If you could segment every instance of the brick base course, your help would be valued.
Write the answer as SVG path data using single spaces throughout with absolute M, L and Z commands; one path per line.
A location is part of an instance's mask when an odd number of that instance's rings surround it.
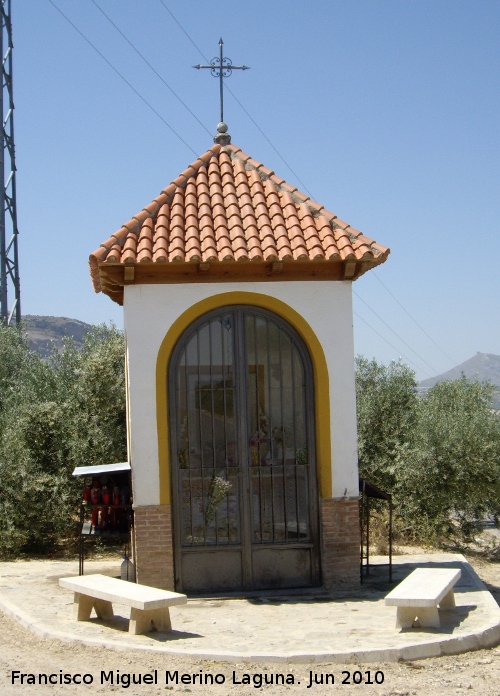
M 320 507 L 322 559 L 321 561 L 324 587 L 329 590 L 346 589 L 346 586 L 357 587 L 360 583 L 360 538 L 359 515 L 359 499 L 355 498 L 330 498 L 320 500 Z
M 134 508 L 134 561 L 136 569 L 136 579 L 138 583 L 154 587 L 175 591 L 171 509 L 171 505 L 158 505 L 156 506 L 143 506 Z
M 360 549 L 359 502 L 357 498 L 330 498 L 320 500 L 321 543 L 321 563 L 324 587 L 329 590 L 342 589 L 360 586 Z M 136 507 L 134 511 L 134 557 L 137 583 L 175 591 L 171 505 L 165 505 Z

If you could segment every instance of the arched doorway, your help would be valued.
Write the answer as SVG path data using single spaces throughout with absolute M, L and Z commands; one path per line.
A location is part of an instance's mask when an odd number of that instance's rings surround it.
M 231 306 L 212 311 L 194 322 L 182 335 L 173 352 L 169 368 L 169 393 L 176 590 L 206 592 L 313 586 L 320 584 L 319 543 L 315 457 L 313 380 L 310 356 L 301 338 L 287 322 L 267 310 L 246 306 Z

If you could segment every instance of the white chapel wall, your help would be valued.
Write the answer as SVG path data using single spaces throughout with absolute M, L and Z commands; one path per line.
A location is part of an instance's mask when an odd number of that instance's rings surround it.
M 127 346 L 130 438 L 130 453 L 134 486 L 134 502 L 135 506 L 160 504 L 156 412 L 156 365 L 159 348 L 173 322 L 194 304 L 211 296 L 229 292 L 251 292 L 273 297 L 289 305 L 306 320 L 323 346 L 327 363 L 330 380 L 332 463 L 333 497 L 358 496 L 357 452 L 351 283 L 335 281 L 287 282 L 268 282 L 135 285 L 125 286 L 124 311 Z

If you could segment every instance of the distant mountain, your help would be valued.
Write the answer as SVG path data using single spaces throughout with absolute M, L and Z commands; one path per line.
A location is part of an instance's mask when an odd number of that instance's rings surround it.
M 47 357 L 51 351 L 54 344 L 59 351 L 63 348 L 63 338 L 68 336 L 72 337 L 78 347 L 82 346 L 85 333 L 91 329 L 91 325 L 85 323 L 80 321 L 63 317 L 40 316 L 34 315 L 25 315 L 23 319 L 27 332 L 29 345 L 31 350 L 38 351 L 43 357 Z
M 72 337 L 78 347 L 82 346 L 85 333 L 92 329 L 91 325 L 77 320 L 61 317 L 25 315 L 22 320 L 26 326 L 30 348 L 37 351 L 45 358 L 50 352 L 54 343 L 59 351 L 63 346 L 63 337 L 68 336 Z M 418 385 L 419 392 L 424 393 L 438 382 L 459 379 L 463 374 L 470 379 L 476 378 L 480 381 L 489 381 L 500 389 L 500 355 L 491 354 L 478 352 L 475 356 L 448 371 L 437 376 L 421 381 Z M 500 392 L 494 400 L 494 407 L 500 409 Z
M 471 379 L 477 378 L 480 382 L 489 381 L 500 389 L 500 356 L 498 355 L 478 352 L 475 356 L 459 365 L 440 375 L 421 381 L 418 386 L 420 392 L 424 392 L 440 381 L 448 381 L 460 378 L 462 374 Z M 500 398 L 497 394 L 494 404 L 496 408 L 500 408 Z

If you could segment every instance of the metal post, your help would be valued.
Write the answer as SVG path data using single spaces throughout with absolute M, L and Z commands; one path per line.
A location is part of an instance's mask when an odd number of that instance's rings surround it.
M 363 492 L 362 490 L 359 502 L 359 519 L 360 541 L 360 584 L 363 584 Z
M 14 110 L 12 68 L 12 52 L 13 48 L 11 14 L 11 0 L 1 0 L 0 54 L 2 58 L 2 87 L 0 91 L 0 109 L 2 117 L 2 144 L 0 148 L 0 180 L 2 188 L 2 202 L 0 206 L 0 323 L 8 324 L 21 322 L 20 283 L 18 253 L 18 240 L 16 186 L 16 176 L 13 114 Z M 8 288 L 11 284 L 14 294 L 14 299 L 9 313 L 8 307 Z
M 360 518 L 360 538 L 361 542 L 360 547 L 360 577 L 361 585 L 363 582 L 363 564 L 365 555 L 364 552 L 364 545 L 365 523 L 365 502 L 366 498 L 365 489 L 365 479 L 362 479 L 361 484 Z
M 367 577 L 370 573 L 369 560 L 369 554 L 370 532 L 370 498 L 371 497 L 367 496 L 366 511 L 366 573 Z
M 6 253 L 5 218 L 5 206 L 1 204 L 0 209 L 0 323 L 7 322 L 8 315 L 7 302 L 7 276 Z M 0 33 L 0 54 L 3 58 L 3 40 L 5 17 L 4 2 L 2 2 L 2 25 Z M 0 179 L 3 184 L 4 181 L 4 142 L 0 149 Z M 3 91 L 3 80 L 0 92 L 0 111 L 3 120 L 4 107 Z
M 392 525 L 393 511 L 392 494 L 389 500 L 389 582 L 392 582 Z
M 223 113 L 223 76 L 224 72 L 222 68 L 223 64 L 223 41 L 221 36 L 219 43 L 220 49 L 219 65 L 222 67 L 219 70 L 220 92 L 220 110 L 221 108 L 220 123 L 224 122 Z

